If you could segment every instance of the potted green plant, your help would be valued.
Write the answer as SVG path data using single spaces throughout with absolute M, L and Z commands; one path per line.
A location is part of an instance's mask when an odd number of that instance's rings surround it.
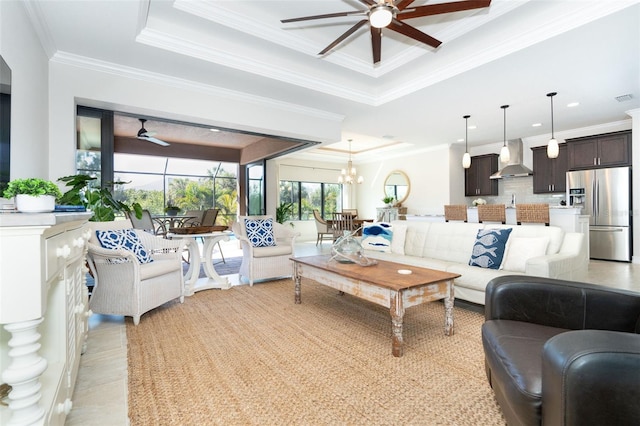
M 130 206 L 115 199 L 108 188 L 102 188 L 95 185 L 96 177 L 78 174 L 59 178 L 58 180 L 65 183 L 70 188 L 60 197 L 60 204 L 75 205 L 82 205 L 94 213 L 90 220 L 95 222 L 114 221 L 116 213 L 124 213 L 129 214 L 133 211 L 138 219 L 142 218 L 142 208 L 139 203 L 134 203 Z M 114 184 L 124 184 L 127 182 L 114 182 Z
M 181 208 L 170 203 L 168 203 L 164 210 L 167 215 L 170 216 L 176 216 L 181 210 Z
M 391 207 L 392 204 L 394 200 L 394 197 L 390 196 L 385 196 L 382 200 L 385 204 L 386 206 Z
M 283 224 L 287 219 L 291 217 L 293 210 L 294 204 L 290 202 L 281 202 L 279 206 L 276 209 L 276 222 Z M 294 224 L 290 222 L 290 224 L 293 228 Z
M 49 212 L 54 210 L 56 201 L 62 194 L 60 190 L 56 184 L 50 181 L 38 178 L 27 178 L 23 179 L 16 179 L 9 182 L 3 194 L 4 198 L 15 198 L 15 203 L 17 211 L 34 213 L 37 212 Z

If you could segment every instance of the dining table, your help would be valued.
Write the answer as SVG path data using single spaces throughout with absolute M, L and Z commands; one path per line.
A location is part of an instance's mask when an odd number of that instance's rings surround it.
M 184 226 L 186 222 L 191 219 L 196 219 L 196 216 L 186 215 L 152 215 L 152 219 L 160 224 L 167 230 L 179 227 Z
M 362 228 L 366 222 L 371 223 L 375 221 L 374 219 L 352 219 L 353 226 L 352 231 L 356 231 L 355 235 L 360 236 L 362 235 Z M 332 229 L 333 220 L 329 219 L 326 220 L 328 228 L 328 229 Z

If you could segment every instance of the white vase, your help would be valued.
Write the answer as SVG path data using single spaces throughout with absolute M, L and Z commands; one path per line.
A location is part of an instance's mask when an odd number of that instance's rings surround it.
M 52 212 L 55 208 L 55 196 L 49 195 L 34 196 L 25 194 L 17 194 L 15 198 L 15 203 L 17 211 L 27 213 L 33 213 Z

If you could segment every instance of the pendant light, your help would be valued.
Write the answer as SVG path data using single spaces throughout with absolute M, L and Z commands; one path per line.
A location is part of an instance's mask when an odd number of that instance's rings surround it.
M 353 166 L 351 154 L 351 144 L 352 140 L 349 138 L 349 157 L 346 169 L 342 169 L 339 177 L 338 178 L 338 183 L 343 184 L 351 184 L 356 183 L 360 184 L 364 182 L 364 178 L 361 176 L 357 176 L 356 170 Z
M 470 118 L 470 115 L 466 115 L 462 117 L 465 119 L 465 152 L 462 159 L 462 164 L 463 168 L 468 169 L 471 165 L 471 158 L 469 153 L 468 152 L 468 118 Z
M 508 105 L 503 105 L 499 108 L 503 109 L 504 122 L 503 133 L 503 146 L 501 149 L 500 154 L 500 158 L 502 163 L 508 163 L 510 160 L 510 153 L 508 148 L 506 144 L 506 109 L 510 106 Z
M 545 95 L 550 97 L 551 105 L 551 126 L 552 134 L 547 146 L 547 155 L 549 159 L 557 158 L 559 154 L 559 147 L 558 142 L 555 138 L 554 133 L 554 123 L 553 102 L 553 98 L 558 92 L 552 92 Z

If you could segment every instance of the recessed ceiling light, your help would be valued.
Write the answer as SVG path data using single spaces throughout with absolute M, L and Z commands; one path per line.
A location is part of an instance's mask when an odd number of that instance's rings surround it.
M 214 128 L 210 128 L 210 131 L 214 132 L 218 132 L 221 130 Z
M 569 107 L 569 108 L 578 106 L 581 104 L 578 102 L 572 102 L 568 104 L 567 103 L 567 107 Z
M 463 142 L 466 140 L 463 138 L 461 138 L 456 141 L 458 142 Z
M 541 127 L 542 125 L 542 123 L 534 123 L 533 122 L 532 127 Z
M 468 129 L 472 130 L 477 128 L 477 126 L 475 125 L 470 125 L 469 124 Z

